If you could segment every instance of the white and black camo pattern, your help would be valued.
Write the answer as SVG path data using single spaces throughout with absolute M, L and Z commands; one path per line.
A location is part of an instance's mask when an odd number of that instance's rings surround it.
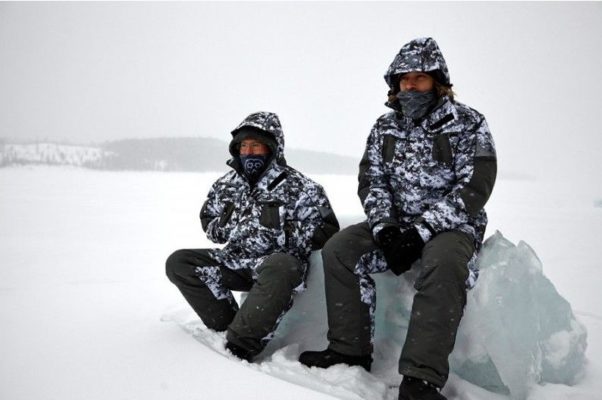
M 481 246 L 487 222 L 487 217 L 484 209 L 469 212 L 463 200 L 462 193 L 473 177 L 475 161 L 479 159 L 495 159 L 495 146 L 485 118 L 478 111 L 444 96 L 433 111 L 421 120 L 415 121 L 396 111 L 385 114 L 376 121 L 368 138 L 365 152 L 361 163 L 358 192 L 371 228 L 382 227 L 384 223 L 398 223 L 403 229 L 424 221 L 436 232 L 459 230 L 473 237 L 477 252 Z M 437 44 L 432 38 L 419 38 L 403 46 L 388 69 L 385 78 L 389 86 L 393 85 L 395 76 L 412 71 L 439 72 L 448 84 L 450 79 L 447 65 Z M 475 254 L 468 264 L 469 276 L 466 283 L 468 288 L 473 287 L 478 276 Z M 382 260 L 371 260 L 379 265 Z
M 235 301 L 231 291 L 225 288 L 222 283 L 222 276 L 219 267 L 215 266 L 203 266 L 201 267 L 195 267 L 195 273 L 199 278 L 211 292 L 217 300 L 222 300 L 227 299 L 231 303 L 235 303 Z
M 437 232 L 460 230 L 474 238 L 476 245 L 482 241 L 487 221 L 486 213 L 483 209 L 474 217 L 470 216 L 459 193 L 472 178 L 477 150 L 489 154 L 495 154 L 494 144 L 486 122 L 483 116 L 469 107 L 443 97 L 442 105 L 418 124 L 393 112 L 384 115 L 378 119 L 369 136 L 363 162 L 367 167 L 360 176 L 360 197 L 371 227 L 385 221 L 394 221 L 406 226 L 416 223 L 417 218 L 422 218 Z M 437 159 L 439 135 L 444 135 L 444 141 L 449 143 L 450 158 L 449 162 Z M 383 144 L 387 141 L 394 144 L 395 150 L 392 159 L 386 162 L 383 157 Z M 434 131 L 429 127 L 447 115 L 452 115 L 452 119 Z M 365 187 L 362 197 L 362 182 Z
M 360 294 L 361 301 L 369 306 L 370 330 L 370 338 L 372 345 L 375 335 L 376 290 L 376 289 L 374 280 L 370 277 L 369 273 L 379 273 L 384 272 L 389 269 L 383 254 L 381 250 L 377 249 L 363 255 L 356 265 L 354 273 L 359 278 Z
M 222 249 L 211 250 L 212 258 L 231 269 L 248 268 L 254 270 L 272 253 L 280 252 L 292 255 L 299 259 L 306 270 L 312 247 L 312 238 L 316 229 L 324 224 L 320 207 L 331 209 L 330 204 L 323 187 L 316 183 L 283 162 L 284 139 L 278 117 L 272 113 L 261 112 L 250 115 L 235 130 L 247 126 L 261 129 L 274 137 L 279 148 L 267 168 L 254 187 L 250 185 L 246 177 L 236 169 L 219 178 L 212 186 L 201 212 L 201 218 L 209 221 L 205 229 L 208 238 L 217 243 L 227 243 Z M 233 207 L 226 221 L 221 220 L 229 204 Z
M 384 77 L 389 87 L 394 85 L 394 76 L 414 71 L 430 72 L 435 71 L 440 71 L 442 76 L 443 84 L 450 85 L 450 77 L 447 65 L 440 49 L 435 40 L 429 37 L 412 40 L 403 46 L 389 67 Z
M 257 112 L 250 115 L 241 122 L 232 132 L 233 136 L 239 130 L 243 128 L 255 128 L 267 133 L 276 139 L 277 144 L 277 148 L 275 156 L 277 162 L 281 164 L 284 159 L 284 137 L 282 127 L 279 118 L 275 113 L 267 112 Z

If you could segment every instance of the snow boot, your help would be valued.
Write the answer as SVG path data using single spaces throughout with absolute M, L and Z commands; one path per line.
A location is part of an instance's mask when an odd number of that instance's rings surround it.
M 403 380 L 399 388 L 399 395 L 398 400 L 446 400 L 447 398 L 440 393 L 438 387 L 424 380 L 407 376 L 404 376 Z
M 233 343 L 228 341 L 225 346 L 226 349 L 230 351 L 231 354 L 238 358 L 242 360 L 245 360 L 250 363 L 252 362 L 253 356 L 250 351 L 243 348 Z
M 339 353 L 331 349 L 328 348 L 323 351 L 307 351 L 302 353 L 299 358 L 299 361 L 303 364 L 309 367 L 327 368 L 336 364 L 346 364 L 350 366 L 360 366 L 369 372 L 371 368 L 372 358 L 370 355 L 362 356 L 352 356 Z

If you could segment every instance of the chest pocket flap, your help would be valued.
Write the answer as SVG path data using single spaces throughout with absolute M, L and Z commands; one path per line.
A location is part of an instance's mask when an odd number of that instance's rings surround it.
M 391 135 L 384 135 L 383 140 L 382 157 L 384 162 L 387 163 L 392 161 L 394 157 L 395 153 L 397 138 Z
M 449 135 L 447 134 L 438 134 L 434 139 L 432 152 L 432 156 L 435 161 L 442 163 L 449 167 L 453 166 L 453 155 Z
M 273 229 L 277 229 L 281 228 L 280 214 L 279 209 L 282 203 L 276 202 L 261 202 L 261 207 L 260 224 L 265 227 Z

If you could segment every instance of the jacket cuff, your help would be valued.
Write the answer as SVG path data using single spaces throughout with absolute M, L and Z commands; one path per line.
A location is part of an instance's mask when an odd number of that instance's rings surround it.
M 414 225 L 419 234 L 425 243 L 427 242 L 434 237 L 437 233 L 432 227 L 423 217 L 419 217 L 415 222 Z
M 431 232 L 425 227 L 421 224 L 416 224 L 418 225 L 414 225 L 418 233 L 422 239 L 424 243 L 428 242 L 432 237 L 433 236 Z
M 383 229 L 391 226 L 398 227 L 400 226 L 396 223 L 388 222 L 380 222 L 376 224 L 375 224 L 372 229 L 372 235 L 374 240 L 377 241 L 377 236 L 379 232 L 383 230 Z
M 379 232 L 389 224 L 383 223 L 377 223 L 372 229 L 372 235 L 375 239 L 376 238 Z

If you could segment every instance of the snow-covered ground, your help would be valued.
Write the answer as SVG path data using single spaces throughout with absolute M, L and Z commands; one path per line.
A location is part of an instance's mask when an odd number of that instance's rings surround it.
M 100 172 L 77 169 L 42 167 L 0 169 L 0 356 L 0 398 L 14 400 L 93 399 L 303 399 L 352 398 L 392 399 L 396 389 L 382 386 L 372 376 L 356 368 L 335 367 L 326 371 L 298 373 L 299 367 L 293 359 L 294 348 L 263 364 L 248 366 L 212 351 L 211 345 L 219 347 L 221 337 L 202 331 L 174 286 L 164 277 L 164 259 L 176 248 L 211 246 L 203 236 L 197 216 L 204 197 L 217 174 Z M 526 241 L 542 260 L 544 273 L 568 301 L 588 332 L 587 364 L 584 378 L 575 386 L 553 385 L 533 386 L 528 400 L 597 399 L 602 391 L 602 274 L 599 270 L 602 229 L 602 190 L 597 183 L 582 186 L 574 182 L 507 180 L 499 179 L 487 209 L 490 217 L 489 236 L 499 229 L 511 242 Z M 362 220 L 362 211 L 355 193 L 356 176 L 314 176 L 325 188 L 343 225 Z M 450 399 L 504 399 L 451 375 L 447 394 Z M 209 342 L 209 347 L 201 345 L 199 341 Z

